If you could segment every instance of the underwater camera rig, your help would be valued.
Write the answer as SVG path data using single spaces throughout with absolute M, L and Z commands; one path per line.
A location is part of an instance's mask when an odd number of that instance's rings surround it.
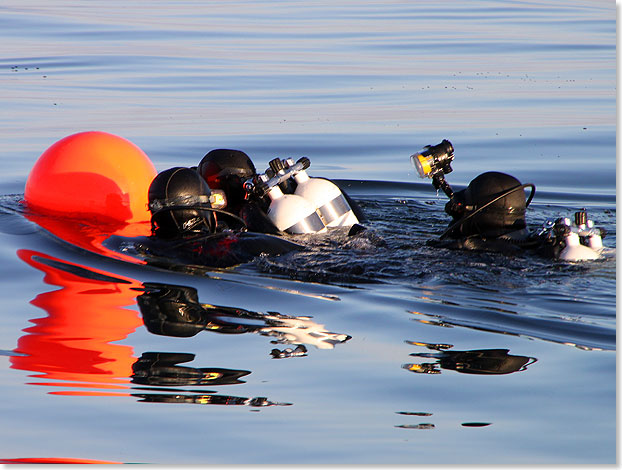
M 452 189 L 445 179 L 444 175 L 452 172 L 451 163 L 454 159 L 454 149 L 452 143 L 445 139 L 441 143 L 433 146 L 428 145 L 416 154 L 411 155 L 411 162 L 421 178 L 430 177 L 436 190 L 441 189 L 451 200 L 454 194 Z
M 532 200 L 535 193 L 535 187 L 532 183 L 522 184 L 512 176 L 497 172 L 487 172 L 474 179 L 465 190 L 454 192 L 444 176 L 452 171 L 451 163 L 454 159 L 454 146 L 446 139 L 434 146 L 429 145 L 411 156 L 411 162 L 421 178 L 431 178 L 435 189 L 441 189 L 449 198 L 444 211 L 455 220 L 441 236 L 441 239 L 448 237 L 457 238 L 464 236 L 475 235 L 498 236 L 509 231 L 524 229 L 526 225 L 524 220 L 525 210 Z M 522 189 L 531 187 L 531 194 L 526 202 Z

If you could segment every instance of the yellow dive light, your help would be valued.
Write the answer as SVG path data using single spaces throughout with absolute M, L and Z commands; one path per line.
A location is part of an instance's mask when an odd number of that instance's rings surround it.
M 411 162 L 421 178 L 427 177 L 432 178 L 440 173 L 446 174 L 451 172 L 452 170 L 450 165 L 454 158 L 454 150 L 452 144 L 447 140 L 443 140 L 441 143 L 434 146 L 426 146 L 419 152 L 411 155 Z
M 432 168 L 430 158 L 427 158 L 421 154 L 415 154 L 410 156 L 411 162 L 414 167 L 417 171 L 420 178 L 424 178 L 428 176 L 431 172 Z

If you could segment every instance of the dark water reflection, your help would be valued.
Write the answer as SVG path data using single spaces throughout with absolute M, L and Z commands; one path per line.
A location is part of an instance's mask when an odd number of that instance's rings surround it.
M 145 385 L 170 386 L 207 385 L 227 385 L 245 383 L 239 379 L 249 374 L 251 371 L 211 368 L 197 368 L 179 365 L 191 361 L 195 358 L 195 354 L 183 353 L 145 352 L 132 366 L 132 383 Z
M 294 317 L 272 312 L 265 314 L 232 307 L 217 306 L 199 303 L 197 291 L 192 287 L 152 283 L 144 283 L 144 292 L 136 298 L 146 326 L 151 333 L 168 336 L 183 337 L 193 336 L 200 331 L 209 331 L 224 334 L 236 334 L 253 332 L 272 338 L 272 344 L 305 344 L 312 345 L 319 349 L 332 349 L 335 345 L 350 340 L 350 336 L 343 334 L 329 332 L 308 317 Z
M 151 282 L 142 283 L 134 279 L 56 258 L 37 251 L 23 249 L 18 252 L 19 259 L 45 273 L 45 284 L 60 288 L 39 294 L 31 303 L 47 312 L 47 316 L 30 320 L 35 326 L 24 329 L 25 335 L 18 340 L 18 346 L 9 356 L 12 368 L 31 372 L 29 384 L 50 387 L 50 395 L 70 397 L 131 397 L 142 403 L 214 405 L 238 407 L 245 406 L 254 412 L 267 407 L 292 406 L 295 402 L 275 401 L 267 397 L 250 397 L 220 392 L 222 387 L 243 386 L 252 372 L 248 370 L 190 364 L 196 360 L 196 354 L 188 352 L 143 352 L 137 357 L 132 346 L 116 344 L 144 326 L 151 334 L 189 339 L 201 332 L 210 332 L 235 337 L 241 334 L 254 333 L 270 338 L 272 343 L 297 345 L 296 349 L 272 350 L 273 357 L 307 357 L 306 345 L 328 350 L 353 338 L 348 335 L 329 332 L 308 317 L 284 315 L 276 312 L 262 313 L 234 307 L 216 306 L 199 302 L 198 290 L 189 286 Z M 535 358 L 511 354 L 508 349 L 453 350 L 452 344 L 406 341 L 408 345 L 432 351 L 411 353 L 420 362 L 401 365 L 403 369 L 420 374 L 439 374 L 444 370 L 473 375 L 504 375 L 526 371 L 528 366 L 537 362 Z M 393 428 L 407 430 L 434 430 L 447 424 L 431 422 L 393 424 Z M 431 411 L 395 411 L 403 417 L 435 419 Z M 494 423 L 479 421 L 464 421 L 459 426 L 469 428 L 488 427 Z M 142 320 L 133 307 L 138 307 Z
M 500 374 L 508 374 L 526 370 L 528 366 L 534 363 L 538 359 L 522 356 L 510 355 L 507 349 L 472 350 L 466 351 L 450 351 L 444 350 L 451 345 L 424 345 L 429 349 L 444 349 L 437 353 L 411 353 L 413 357 L 436 359 L 434 363 L 403 364 L 403 368 L 415 373 L 434 374 L 441 373 L 440 369 L 445 369 L 467 374 L 493 375 Z M 410 342 L 410 344 L 422 344 Z
M 240 378 L 249 375 L 251 371 L 204 367 L 198 368 L 179 365 L 191 361 L 195 358 L 194 354 L 187 353 L 145 352 L 132 366 L 131 380 L 133 384 L 146 385 L 150 387 L 132 387 L 133 390 L 145 390 L 141 393 L 132 392 L 131 396 L 139 398 L 141 402 L 158 403 L 171 403 L 211 405 L 247 405 L 253 407 L 259 407 L 281 405 L 292 405 L 288 403 L 274 403 L 263 397 L 251 398 L 218 394 L 214 391 L 204 390 L 191 390 L 176 388 L 171 392 L 169 387 L 184 387 L 236 385 L 244 383 Z

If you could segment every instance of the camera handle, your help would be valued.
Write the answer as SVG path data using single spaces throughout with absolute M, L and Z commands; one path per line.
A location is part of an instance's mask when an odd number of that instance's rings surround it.
M 454 193 L 451 187 L 444 177 L 444 173 L 438 171 L 432 178 L 432 182 L 435 189 L 442 189 L 444 193 L 448 196 L 451 201 L 454 197 Z

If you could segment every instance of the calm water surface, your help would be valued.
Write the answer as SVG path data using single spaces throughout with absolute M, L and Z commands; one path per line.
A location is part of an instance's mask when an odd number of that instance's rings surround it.
M 269 463 L 302 464 L 591 464 L 616 462 L 616 8 L 612 1 L 272 2 L 101 2 L 10 0 L 0 4 L 0 132 L 2 137 L 0 189 L 0 394 L 0 461 L 25 458 L 177 464 Z M 20 216 L 19 203 L 29 171 L 41 153 L 59 138 L 84 130 L 102 130 L 129 138 L 148 154 L 158 169 L 196 165 L 208 150 L 220 147 L 243 149 L 262 171 L 274 156 L 310 157 L 312 175 L 339 179 L 366 212 L 375 236 L 352 241 L 339 236 L 308 241 L 311 251 L 288 257 L 258 260 L 229 270 L 193 275 L 129 264 L 74 249 L 50 237 Z M 443 199 L 427 181 L 418 180 L 407 159 L 416 149 L 449 138 L 457 151 L 449 181 L 458 188 L 486 170 L 503 171 L 538 187 L 527 217 L 532 225 L 585 208 L 597 225 L 607 229 L 607 259 L 573 266 L 535 258 L 464 254 L 429 248 L 424 242 L 438 235 L 447 223 Z M 154 334 L 142 309 L 147 295 L 167 290 L 192 297 L 211 314 L 211 327 L 177 336 Z M 299 347 L 297 357 L 274 358 L 273 352 Z M 236 316 L 213 305 L 247 311 Z

